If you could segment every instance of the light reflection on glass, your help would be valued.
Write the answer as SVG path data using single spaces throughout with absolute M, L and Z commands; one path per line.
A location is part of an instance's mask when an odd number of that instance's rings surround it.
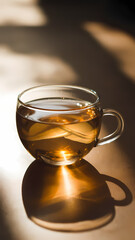
M 65 151 L 61 151 L 62 157 L 63 157 L 65 162 L 67 162 Z

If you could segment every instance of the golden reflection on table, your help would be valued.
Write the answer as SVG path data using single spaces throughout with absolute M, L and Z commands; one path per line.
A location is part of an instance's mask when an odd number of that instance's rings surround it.
M 22 195 L 25 209 L 29 218 L 38 225 L 54 230 L 67 231 L 81 231 L 94 229 L 102 226 L 110 222 L 115 217 L 115 205 L 121 206 L 128 205 L 132 200 L 132 194 L 125 184 L 116 179 L 106 175 L 102 175 L 89 163 L 83 159 L 71 165 L 63 166 L 55 166 L 47 164 L 44 162 L 36 159 L 28 168 L 24 176 L 22 187 Z M 113 182 L 123 190 L 125 194 L 125 198 L 121 200 L 116 200 L 111 197 L 111 194 L 105 180 Z
M 84 160 L 79 161 L 72 165 L 56 167 L 56 166 L 49 165 L 41 161 L 35 160 L 29 167 L 25 174 L 23 181 L 22 188 L 22 192 L 24 204 L 28 217 L 34 222 L 44 227 L 49 228 L 54 230 L 69 231 L 81 231 L 96 228 L 101 226 L 107 223 L 113 219 L 115 212 L 113 201 L 108 187 L 104 179 L 93 166 Z

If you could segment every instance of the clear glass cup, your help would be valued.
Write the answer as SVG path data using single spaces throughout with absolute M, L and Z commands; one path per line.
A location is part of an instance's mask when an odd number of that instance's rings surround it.
M 61 85 L 45 85 L 43 86 L 34 87 L 24 91 L 18 96 L 16 118 L 18 133 L 21 140 L 24 146 L 33 157 L 37 159 L 41 159 L 48 163 L 55 165 L 66 165 L 74 163 L 76 160 L 81 159 L 87 154 L 88 154 L 93 147 L 109 143 L 120 137 L 124 127 L 124 122 L 122 116 L 117 111 L 110 109 L 101 109 L 99 97 L 95 91 L 85 88 L 77 86 Z M 100 132 L 102 119 L 105 115 L 110 115 L 116 117 L 117 121 L 117 127 L 114 132 L 102 138 L 98 138 Z

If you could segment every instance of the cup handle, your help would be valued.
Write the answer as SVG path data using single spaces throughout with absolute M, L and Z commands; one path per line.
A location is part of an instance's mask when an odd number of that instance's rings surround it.
M 120 113 L 115 110 L 111 109 L 103 109 L 103 117 L 109 115 L 109 116 L 113 116 L 116 117 L 117 121 L 117 126 L 116 130 L 112 133 L 100 139 L 97 139 L 97 145 L 95 146 L 98 146 L 106 144 L 116 140 L 116 139 L 120 137 L 123 131 L 124 127 L 124 121 Z

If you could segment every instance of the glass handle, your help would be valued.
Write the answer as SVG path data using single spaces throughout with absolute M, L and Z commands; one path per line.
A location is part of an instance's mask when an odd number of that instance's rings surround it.
M 123 131 L 124 127 L 124 121 L 120 113 L 115 110 L 111 109 L 103 109 L 103 117 L 106 116 L 112 116 L 116 117 L 117 121 L 117 126 L 116 130 L 112 133 L 102 138 L 97 140 L 97 145 L 95 146 L 98 146 L 106 144 L 116 140 L 116 139 L 120 137 Z

